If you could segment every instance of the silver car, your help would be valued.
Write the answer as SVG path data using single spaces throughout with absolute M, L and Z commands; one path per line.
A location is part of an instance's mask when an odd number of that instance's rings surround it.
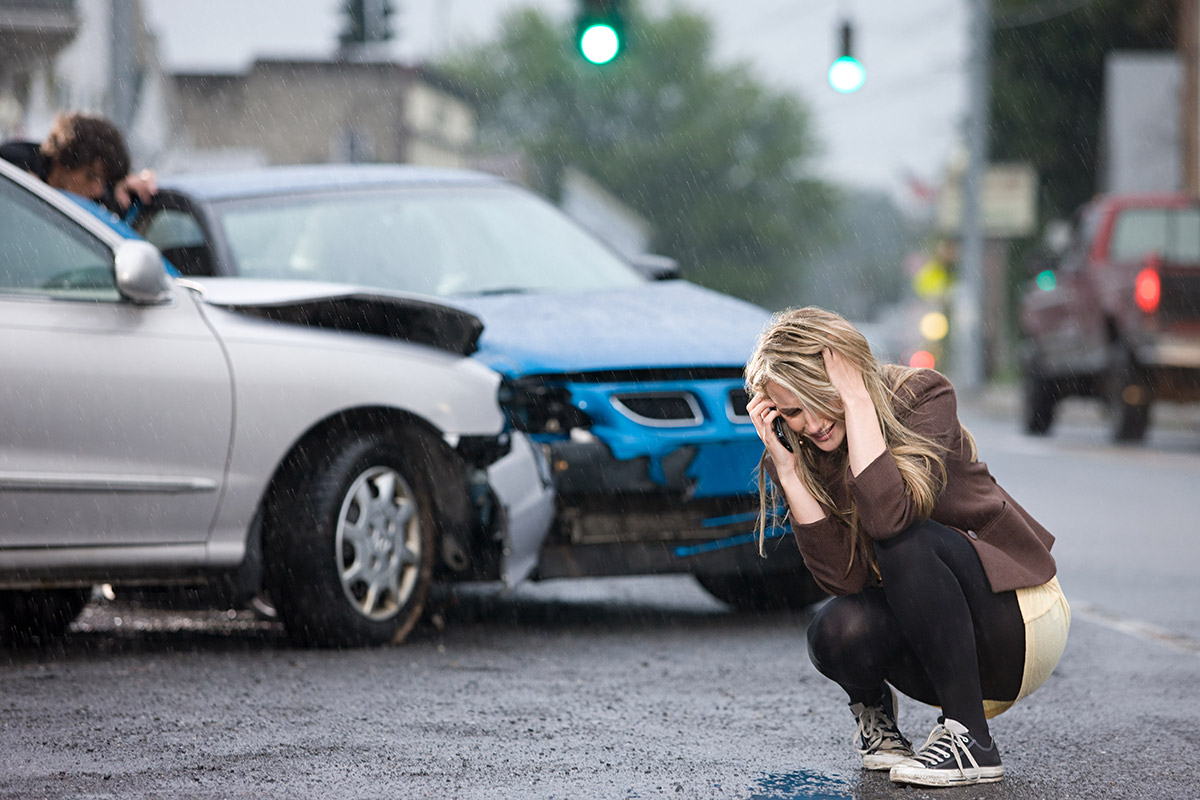
M 432 581 L 466 579 L 519 581 L 531 571 L 553 515 L 553 492 L 543 458 L 522 434 L 509 430 L 498 402 L 499 376 L 468 356 L 482 328 L 475 316 L 422 299 L 339 285 L 171 278 L 154 246 L 125 238 L 67 197 L 0 161 L 0 638 L 11 642 L 60 634 L 84 606 L 92 584 L 224 583 L 251 594 L 264 587 L 294 641 L 321 647 L 400 642 L 418 621 Z

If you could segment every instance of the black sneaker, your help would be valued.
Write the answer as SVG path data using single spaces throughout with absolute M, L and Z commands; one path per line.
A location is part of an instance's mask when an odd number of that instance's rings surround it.
M 962 724 L 952 719 L 939 718 L 939 724 L 934 728 L 926 742 L 914 756 L 892 767 L 889 780 L 898 783 L 935 787 L 995 782 L 1002 780 L 1004 770 L 994 740 L 990 748 L 984 749 Z
M 862 756 L 862 767 L 868 770 L 887 770 L 896 764 L 914 756 L 910 743 L 900 732 L 897 722 L 897 702 L 894 690 L 889 686 L 885 686 L 885 693 L 879 704 L 871 707 L 857 702 L 850 707 L 858 722 L 854 745 L 856 749 Z

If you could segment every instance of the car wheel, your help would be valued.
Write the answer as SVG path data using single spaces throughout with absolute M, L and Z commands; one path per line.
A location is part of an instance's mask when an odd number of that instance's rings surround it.
M 22 592 L 14 591 L 0 592 L 0 640 L 3 644 L 20 646 L 43 643 L 61 637 L 86 605 L 91 591 L 82 589 L 60 589 Z
M 423 610 L 432 581 L 435 550 L 433 518 L 429 492 L 410 456 L 423 451 L 415 441 L 406 446 L 390 436 L 372 433 L 346 437 L 298 469 L 291 470 L 292 482 L 275 496 L 264 533 L 265 585 L 289 636 L 297 645 L 329 647 L 376 645 L 401 642 L 417 622 Z
M 790 573 L 757 573 L 748 575 L 741 573 L 700 573 L 695 576 L 700 585 L 713 596 L 740 611 L 758 612 L 802 609 L 824 598 L 826 594 L 805 569 Z
M 1022 387 L 1022 412 L 1025 428 L 1028 433 L 1036 435 L 1044 435 L 1048 433 L 1053 421 L 1054 413 L 1058 398 L 1053 381 L 1046 377 L 1040 363 L 1032 356 L 1024 367 Z
M 1136 364 L 1132 354 L 1123 343 L 1116 342 L 1110 347 L 1109 363 L 1105 383 L 1105 400 L 1110 417 L 1110 428 L 1113 440 L 1117 442 L 1135 442 L 1143 439 L 1150 423 L 1151 396 L 1143 372 Z

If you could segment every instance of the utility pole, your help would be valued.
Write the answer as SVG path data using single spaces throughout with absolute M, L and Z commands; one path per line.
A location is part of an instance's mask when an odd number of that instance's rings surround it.
M 1200 0 L 1180 0 L 1177 34 L 1177 48 L 1182 69 L 1180 108 L 1181 112 L 1181 163 L 1183 167 L 1183 189 L 1194 195 L 1200 194 L 1200 59 L 1197 54 L 1200 49 Z
M 134 30 L 138 20 L 132 0 L 111 0 L 110 63 L 110 119 L 127 137 L 132 126 L 136 107 L 138 90 L 138 69 L 136 52 L 137 42 Z
M 982 308 L 985 251 L 981 196 L 988 159 L 988 136 L 991 88 L 990 73 L 991 51 L 991 0 L 970 0 L 969 38 L 967 147 L 968 161 L 963 188 L 962 243 L 952 325 L 953 364 L 957 389 L 966 392 L 979 391 L 986 379 L 984 357 L 985 344 Z

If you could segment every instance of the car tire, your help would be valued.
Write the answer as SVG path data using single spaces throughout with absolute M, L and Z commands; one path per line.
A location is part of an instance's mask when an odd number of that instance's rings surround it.
M 700 586 L 718 599 L 739 611 L 750 612 L 797 610 L 806 608 L 827 596 L 806 570 L 784 573 L 700 573 L 695 576 Z
M 82 611 L 90 598 L 90 589 L 56 589 L 35 591 L 0 591 L 0 643 L 6 645 L 23 646 L 43 644 L 63 636 L 71 624 Z
M 1032 435 L 1046 435 L 1052 426 L 1055 408 L 1059 398 L 1053 381 L 1046 376 L 1037 358 L 1031 357 L 1024 366 L 1022 385 L 1022 413 L 1025 430 Z
M 417 438 L 365 432 L 342 437 L 315 457 L 302 458 L 288 473 L 290 480 L 273 498 L 264 529 L 265 585 L 290 640 L 302 646 L 333 647 L 375 646 L 401 642 L 416 624 L 423 612 L 432 581 L 435 553 L 434 521 L 429 490 L 413 456 L 426 451 Z
M 1120 342 L 1115 342 L 1110 348 L 1108 368 L 1105 378 L 1104 400 L 1110 416 L 1110 431 L 1114 442 L 1137 442 L 1143 439 L 1150 423 L 1151 397 L 1143 371 L 1138 367 L 1129 348 Z

